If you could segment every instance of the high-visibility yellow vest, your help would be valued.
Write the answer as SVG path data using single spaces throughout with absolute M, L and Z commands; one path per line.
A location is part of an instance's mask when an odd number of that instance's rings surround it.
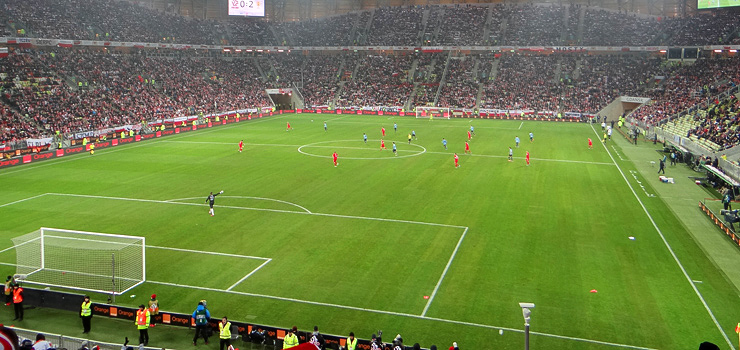
M 87 303 L 83 301 L 82 305 L 81 306 L 81 316 L 91 316 L 91 301 L 88 301 Z
M 137 310 L 136 321 L 137 329 L 146 329 L 149 327 L 150 319 L 150 313 L 148 309 L 143 309 L 145 310 Z
M 231 334 L 230 330 L 231 326 L 231 323 L 227 321 L 228 322 L 224 325 L 221 321 L 219 324 L 220 335 L 220 339 L 229 339 L 231 338 Z

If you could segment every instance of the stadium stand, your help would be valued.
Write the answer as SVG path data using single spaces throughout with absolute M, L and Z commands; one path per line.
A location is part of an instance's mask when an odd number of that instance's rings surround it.
M 338 106 L 343 107 L 384 106 L 389 107 L 393 106 L 397 107 L 405 105 L 414 86 L 407 81 L 413 58 L 409 55 L 368 55 L 360 58 L 358 65 L 357 73 L 350 82 L 345 83 L 337 102 Z
M 424 11 L 429 11 L 429 8 L 417 7 L 401 7 L 399 8 L 382 8 L 375 11 L 372 24 L 367 42 L 368 45 L 418 45 L 421 41 L 419 37 L 422 29 L 422 19 Z
M 319 19 L 286 23 L 270 23 L 263 19 L 239 18 L 222 21 L 194 19 L 163 12 L 125 1 L 75 0 L 60 2 L 7 0 L 0 16 L 1 32 L 48 39 L 103 40 L 160 43 L 247 45 L 336 46 L 355 44 L 366 45 L 552 45 L 574 44 L 579 45 L 702 45 L 727 43 L 736 40 L 739 27 L 737 9 L 728 9 L 694 16 L 670 18 L 640 15 L 594 8 L 530 5 L 437 5 L 402 7 L 389 7 L 350 13 Z M 368 29 L 367 22 L 370 18 L 372 22 Z
M 444 107 L 471 108 L 475 107 L 476 103 L 478 88 L 478 82 L 474 70 L 476 67 L 477 59 L 471 55 L 466 57 L 450 59 L 440 93 L 438 106 Z
M 653 100 L 636 111 L 632 116 L 648 124 L 657 124 L 682 113 L 705 113 L 694 107 L 738 84 L 738 59 L 701 58 L 693 64 L 673 65 L 659 58 L 642 54 L 585 55 L 580 53 L 551 55 L 506 53 L 493 55 L 434 53 L 398 54 L 339 53 L 306 56 L 302 53 L 258 55 L 193 54 L 185 51 L 164 55 L 142 52 L 120 52 L 91 49 L 13 49 L 8 58 L 1 61 L 3 90 L 0 117 L 3 127 L 1 134 L 3 141 L 48 135 L 55 130 L 70 132 L 134 123 L 149 119 L 272 104 L 263 90 L 267 87 L 298 87 L 308 106 L 375 107 L 403 107 L 435 104 L 455 108 L 527 109 L 552 113 L 567 112 L 594 114 L 619 95 L 648 96 Z M 379 8 L 301 22 L 273 23 L 260 19 L 200 20 L 169 14 L 127 2 L 90 0 L 59 2 L 7 0 L 0 15 L 2 33 L 44 38 L 116 40 L 133 42 L 249 45 L 337 46 L 342 45 L 560 45 L 569 43 L 581 45 L 707 45 L 736 39 L 739 26 L 736 8 L 683 18 L 660 18 L 581 6 L 491 5 L 439 5 Z M 694 135 L 727 147 L 726 128 L 718 134 L 693 125 Z M 727 121 L 711 113 L 713 120 Z M 144 17 L 147 25 L 139 25 Z

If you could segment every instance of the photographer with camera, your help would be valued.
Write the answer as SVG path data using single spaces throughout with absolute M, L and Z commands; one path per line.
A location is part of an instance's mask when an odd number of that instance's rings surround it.
M 267 335 L 266 331 L 265 331 L 259 327 L 257 327 L 252 330 L 249 334 L 250 338 L 252 342 L 260 344 L 264 344 L 266 339 Z
M 197 340 L 199 336 L 203 336 L 206 346 L 208 343 L 208 323 L 210 319 L 210 313 L 206 306 L 204 301 L 200 301 L 198 305 L 192 316 L 195 322 L 195 334 L 193 340 L 193 345 L 197 345 Z
M 738 222 L 740 222 L 740 217 L 738 217 L 738 213 L 740 210 L 736 209 L 737 210 L 722 210 L 720 211 L 721 215 L 723 215 L 725 220 L 732 230 L 733 232 L 735 231 L 733 223 Z
M 724 210 L 732 210 L 731 205 L 732 198 L 730 189 L 728 189 L 723 197 L 722 201 L 724 208 Z
M 382 331 L 379 330 L 378 333 L 379 334 L 376 338 L 376 336 L 374 333 L 371 338 L 370 349 L 373 350 L 382 350 L 383 348 L 382 340 L 380 336 L 381 334 L 382 336 Z
M 400 334 L 397 334 L 393 341 L 393 350 L 405 350 L 405 348 L 403 344 L 403 340 Z
M 309 341 L 309 343 L 310 343 L 317 347 L 318 350 L 323 350 L 325 346 L 325 341 L 324 337 L 320 334 L 318 330 L 318 326 L 314 326 L 314 329 Z

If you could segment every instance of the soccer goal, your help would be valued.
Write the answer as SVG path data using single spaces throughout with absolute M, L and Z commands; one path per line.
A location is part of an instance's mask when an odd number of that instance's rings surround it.
M 146 280 L 145 267 L 145 238 L 141 237 L 47 228 L 42 228 L 36 231 L 12 239 L 16 253 L 16 275 L 19 280 L 33 284 L 118 295 L 123 294 Z
M 444 118 L 449 119 L 451 115 L 450 112 L 450 108 L 446 107 L 426 107 L 420 106 L 415 108 L 416 118 Z

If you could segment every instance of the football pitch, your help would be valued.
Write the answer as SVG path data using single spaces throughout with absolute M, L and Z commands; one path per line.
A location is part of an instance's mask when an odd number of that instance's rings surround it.
M 736 343 L 737 290 L 648 181 L 621 149 L 629 145 L 616 131 L 606 147 L 599 141 L 601 132 L 586 124 L 503 120 L 431 120 L 406 117 L 293 114 L 265 118 L 123 146 L 2 170 L 0 179 L 0 275 L 14 274 L 15 253 L 10 239 L 45 227 L 146 237 L 147 281 L 116 300 L 121 305 L 138 306 L 156 292 L 164 310 L 191 314 L 199 299 L 207 299 L 212 316 L 307 331 L 317 324 L 324 333 L 368 337 L 382 328 L 386 342 L 399 332 L 408 345 L 448 347 L 454 340 L 464 349 L 523 349 L 523 321 L 518 302 L 533 302 L 531 349 L 693 349 L 706 340 L 727 348 Z M 77 331 L 78 318 L 51 310 L 26 311 L 27 318 L 56 320 L 35 326 L 50 332 Z M 172 348 L 192 347 L 190 331 L 160 326 L 151 332 L 151 345 Z M 95 317 L 92 337 L 113 342 L 136 333 L 128 322 L 122 330 L 95 333 L 96 325 L 111 321 Z M 207 195 L 224 190 L 215 200 L 215 216 L 208 215 Z M 463 154 L 471 124 L 476 134 L 469 142 L 472 154 Z M 9 325 L 12 312 L 6 309 L 0 321 Z M 386 129 L 385 150 L 380 149 L 382 127 Z M 459 154 L 461 167 L 454 168 L 454 153 Z M 93 295 L 93 302 L 104 302 L 106 295 Z M 507 160 L 509 146 L 515 151 L 512 163 Z M 339 167 L 332 164 L 332 152 L 337 152 Z M 531 154 L 531 166 L 524 162 L 525 151 Z M 238 141 L 244 140 L 244 152 L 238 152 Z M 594 140 L 594 149 L 588 149 L 587 138 Z M 412 129 L 418 138 L 407 142 Z M 67 316 L 75 325 L 63 324 Z M 390 150 L 395 141 L 397 156 Z

